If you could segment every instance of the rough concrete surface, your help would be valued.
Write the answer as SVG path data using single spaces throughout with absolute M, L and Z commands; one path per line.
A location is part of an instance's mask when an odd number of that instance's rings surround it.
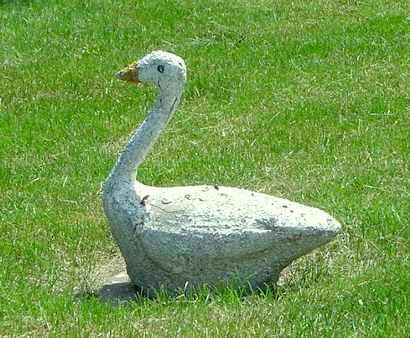
M 128 273 L 133 283 L 149 292 L 162 286 L 169 291 L 189 286 L 208 285 L 241 281 L 245 286 L 249 284 L 254 288 L 262 287 L 267 282 L 276 282 L 281 270 L 297 258 L 330 241 L 340 231 L 340 223 L 323 211 L 279 198 L 237 188 L 210 186 L 191 186 L 166 188 L 148 187 L 135 180 L 137 168 L 172 116 L 179 101 L 186 78 L 186 70 L 183 60 L 176 56 L 165 52 L 153 52 L 138 62 L 131 65 L 117 76 L 132 82 L 151 82 L 159 89 L 159 96 L 144 122 L 132 136 L 105 183 L 103 197 L 104 209 L 109 221 L 113 235 L 125 259 Z

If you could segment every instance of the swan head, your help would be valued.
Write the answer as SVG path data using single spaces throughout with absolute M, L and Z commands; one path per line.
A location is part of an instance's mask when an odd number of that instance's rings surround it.
M 171 53 L 160 51 L 154 51 L 138 61 L 133 62 L 128 66 L 117 73 L 116 78 L 129 82 L 136 83 L 146 82 L 151 83 L 158 87 L 181 85 L 185 84 L 186 78 L 186 67 L 182 58 Z

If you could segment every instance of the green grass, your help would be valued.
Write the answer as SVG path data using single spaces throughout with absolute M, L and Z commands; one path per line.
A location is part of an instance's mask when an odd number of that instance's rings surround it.
M 410 140 L 409 85 L 410 81 L 409 52 L 410 33 L 409 4 L 405 0 L 203 1 L 118 1 L 100 0 L 46 1 L 0 0 L 0 71 L 0 161 L 0 335 L 131 336 L 135 335 L 190 336 L 405 336 L 409 335 Z M 142 121 L 156 94 L 153 88 L 129 86 L 113 79 L 114 72 L 156 48 L 176 53 L 186 60 L 189 78 L 183 99 L 175 116 L 139 171 L 139 179 L 147 184 L 167 186 L 209 183 L 242 187 L 279 196 L 324 209 L 343 224 L 343 231 L 331 244 L 303 258 L 284 271 L 283 286 L 264 294 L 243 295 L 233 288 L 210 295 L 205 289 L 195 295 L 161 296 L 151 300 L 142 298 L 128 306 L 112 307 L 93 297 L 99 282 L 92 272 L 118 253 L 105 219 L 100 202 L 101 185 L 133 129 Z

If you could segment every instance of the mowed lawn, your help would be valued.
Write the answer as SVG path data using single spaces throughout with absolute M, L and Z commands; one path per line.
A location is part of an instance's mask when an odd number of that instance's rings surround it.
M 45 336 L 337 336 L 402 337 L 410 335 L 409 313 L 410 129 L 409 94 L 410 72 L 410 4 L 405 0 L 274 0 L 152 1 L 101 0 L 0 0 L 0 336 Z M 161 293 L 154 299 L 141 298 L 123 307 L 100 302 L 98 290 L 114 268 L 109 265 L 118 254 L 101 206 L 101 187 L 122 148 L 153 103 L 156 93 L 153 87 L 128 85 L 112 78 L 116 71 L 157 48 L 183 56 L 188 68 L 188 80 L 182 102 L 171 122 L 139 170 L 138 179 L 149 185 L 168 186 L 211 184 L 241 187 L 297 201 L 329 212 L 344 225 L 340 235 L 328 245 L 300 259 L 284 271 L 280 285 L 263 293 L 244 294 L 233 287 L 213 293 L 201 289 L 195 294 L 172 297 Z

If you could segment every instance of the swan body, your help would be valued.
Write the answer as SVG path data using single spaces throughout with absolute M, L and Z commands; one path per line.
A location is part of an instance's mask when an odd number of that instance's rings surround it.
M 143 123 L 133 135 L 115 165 L 105 183 L 103 195 L 103 205 L 114 237 L 125 259 L 128 273 L 133 283 L 142 288 L 152 290 L 161 287 L 171 291 L 188 286 L 213 285 L 234 279 L 252 287 L 261 287 L 267 282 L 276 282 L 281 270 L 295 259 L 328 242 L 340 231 L 340 225 L 333 217 L 321 210 L 264 194 L 230 187 L 204 186 L 192 186 L 164 188 L 147 186 L 135 180 L 137 168 L 172 116 L 181 96 L 186 78 L 186 68 L 183 60 L 175 55 L 157 50 L 149 54 L 137 63 L 132 64 L 117 74 L 118 78 L 131 82 L 151 82 L 158 88 L 159 94 L 154 106 Z

